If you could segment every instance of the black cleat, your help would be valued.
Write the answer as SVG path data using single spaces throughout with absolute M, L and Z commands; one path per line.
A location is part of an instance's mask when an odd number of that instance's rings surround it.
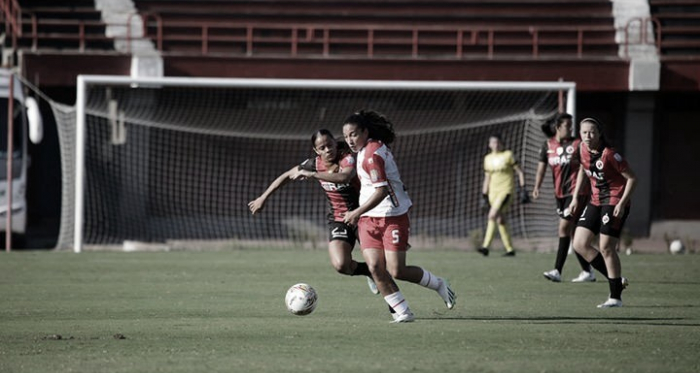
M 489 249 L 487 248 L 480 248 L 476 250 L 484 256 L 488 256 L 489 254 Z
M 516 251 L 509 251 L 505 253 L 502 255 L 505 257 L 514 257 L 516 255 L 515 252 Z

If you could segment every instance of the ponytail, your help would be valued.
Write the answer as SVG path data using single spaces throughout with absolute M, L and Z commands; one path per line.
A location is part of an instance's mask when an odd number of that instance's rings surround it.
M 367 130 L 370 138 L 381 141 L 387 145 L 391 144 L 395 139 L 395 134 L 392 123 L 383 115 L 371 110 L 367 110 L 363 109 L 349 116 L 343 123 L 356 125 L 360 129 Z

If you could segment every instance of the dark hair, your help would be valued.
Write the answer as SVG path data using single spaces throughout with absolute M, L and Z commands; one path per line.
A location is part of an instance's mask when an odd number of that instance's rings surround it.
M 371 110 L 366 110 L 364 109 L 354 113 L 345 119 L 344 124 L 355 124 L 359 129 L 368 130 L 370 138 L 381 141 L 387 145 L 391 144 L 395 139 L 395 134 L 392 123 L 383 115 Z
M 542 125 L 541 128 L 546 137 L 550 138 L 556 135 L 556 131 L 564 122 L 568 120 L 568 121 L 573 122 L 573 116 L 567 113 L 560 113 L 555 116 L 552 122 L 548 122 Z
M 311 137 L 312 147 L 316 148 L 315 147 L 315 142 L 319 136 L 327 136 L 335 140 L 334 136 L 329 130 L 325 129 L 320 129 L 313 133 Z
M 579 126 L 580 128 L 584 122 L 588 122 L 593 124 L 596 128 L 598 132 L 600 137 L 601 147 L 608 147 L 612 145 L 610 143 L 605 136 L 602 122 L 595 118 L 589 117 L 582 119 Z

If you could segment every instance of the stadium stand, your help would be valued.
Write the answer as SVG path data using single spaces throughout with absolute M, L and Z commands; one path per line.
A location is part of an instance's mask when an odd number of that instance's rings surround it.
M 492 58 L 498 55 L 559 56 L 565 58 L 587 55 L 615 56 L 618 51 L 609 1 L 585 0 L 560 2 L 550 1 L 421 1 L 411 0 L 378 2 L 370 1 L 288 1 L 271 5 L 271 1 L 172 1 L 138 0 L 135 5 L 141 12 L 158 15 L 159 22 L 149 22 L 149 36 L 162 35 L 161 47 L 165 53 L 238 54 L 317 55 L 365 55 L 371 58 L 383 56 L 404 57 L 460 58 L 478 56 Z
M 664 56 L 670 56 L 689 55 L 700 56 L 700 2 L 689 0 L 650 0 L 651 11 L 653 16 L 658 22 L 657 27 L 661 27 L 660 53 Z

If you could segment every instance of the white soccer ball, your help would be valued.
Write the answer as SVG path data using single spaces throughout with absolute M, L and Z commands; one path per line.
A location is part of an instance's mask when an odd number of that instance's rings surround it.
M 289 288 L 286 294 L 285 301 L 286 306 L 289 311 L 290 312 L 295 315 L 302 316 L 310 314 L 316 308 L 318 297 L 314 288 L 305 283 L 298 283 Z
M 682 241 L 678 239 L 671 242 L 669 247 L 669 251 L 673 254 L 682 254 L 685 250 L 685 248 L 682 242 Z

